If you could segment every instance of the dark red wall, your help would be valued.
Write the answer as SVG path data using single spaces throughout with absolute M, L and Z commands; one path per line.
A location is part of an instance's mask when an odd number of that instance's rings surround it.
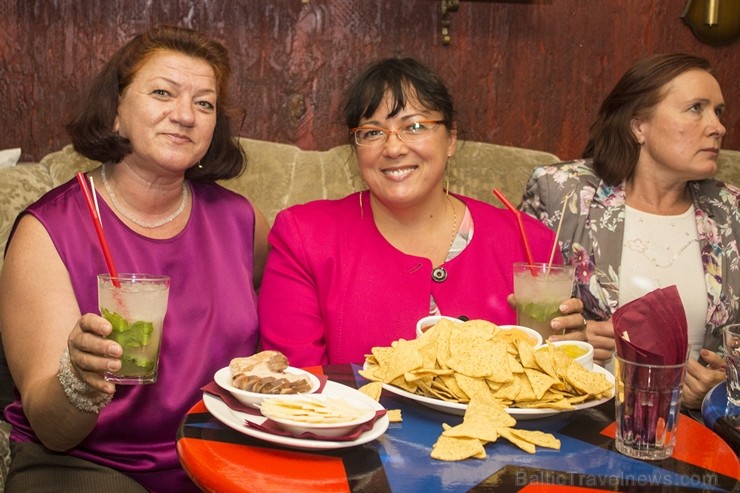
M 578 157 L 585 142 L 588 126 L 601 100 L 625 69 L 642 56 L 655 52 L 684 51 L 706 56 L 714 64 L 728 108 L 724 122 L 729 130 L 723 147 L 740 149 L 740 42 L 718 48 L 700 43 L 679 18 L 686 0 L 555 0 L 461 1 L 458 12 L 450 13 L 452 44 L 442 46 L 440 0 L 160 0 L 0 0 L 0 147 L 22 147 L 24 160 L 35 160 L 69 142 L 62 127 L 92 76 L 117 47 L 139 31 L 157 23 L 173 23 L 203 30 L 222 40 L 232 52 L 236 72 L 235 89 L 246 116 L 238 134 L 249 137 L 296 144 L 305 149 L 327 149 L 346 140 L 338 103 L 349 79 L 370 61 L 387 56 L 415 56 L 436 69 L 446 78 L 456 98 L 464 138 L 550 151 L 564 158 Z

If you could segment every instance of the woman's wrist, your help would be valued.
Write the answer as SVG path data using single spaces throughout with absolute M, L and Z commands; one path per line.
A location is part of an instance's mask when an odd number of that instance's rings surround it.
M 65 348 L 60 360 L 60 368 L 58 374 L 58 379 L 63 390 L 69 402 L 77 409 L 84 412 L 97 414 L 112 400 L 112 395 L 98 391 L 83 381 L 78 378 L 72 367 L 69 354 L 69 349 Z

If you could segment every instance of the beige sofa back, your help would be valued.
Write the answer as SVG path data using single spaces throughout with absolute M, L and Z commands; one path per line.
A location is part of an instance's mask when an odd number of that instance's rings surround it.
M 241 138 L 240 142 L 247 157 L 247 169 L 240 177 L 223 182 L 223 185 L 250 198 L 272 223 L 276 214 L 288 206 L 322 198 L 338 198 L 365 188 L 360 178 L 354 153 L 349 145 L 338 146 L 327 151 L 305 151 L 291 145 Z M 450 189 L 455 192 L 498 204 L 490 191 L 496 186 L 513 201 L 518 201 L 531 168 L 536 165 L 557 162 L 557 156 L 539 151 L 475 142 L 460 142 L 458 151 L 451 161 Z M 82 157 L 68 145 L 59 151 L 48 154 L 38 163 L 26 163 L 0 170 L 0 247 L 4 248 L 13 223 L 18 213 L 50 189 L 73 178 L 76 172 L 93 169 L 101 164 Z
M 272 223 L 276 214 L 288 206 L 322 198 L 338 198 L 365 188 L 360 178 L 354 153 L 349 145 L 338 146 L 327 151 L 305 151 L 291 145 L 241 138 L 240 142 L 247 157 L 247 170 L 240 176 L 222 183 L 227 187 L 250 198 Z M 526 181 L 534 166 L 557 162 L 559 157 L 546 152 L 471 141 L 462 141 L 450 163 L 450 190 L 497 205 L 501 205 L 491 192 L 493 187 L 499 188 L 514 204 L 520 200 Z M 38 163 L 24 163 L 11 168 L 0 169 L 0 248 L 4 249 L 12 225 L 18 213 L 50 189 L 73 178 L 76 172 L 89 170 L 101 164 L 82 157 L 68 145 L 59 151 L 48 154 Z M 721 151 L 718 178 L 734 184 L 740 184 L 740 151 Z M 0 255 L 0 270 L 3 261 Z

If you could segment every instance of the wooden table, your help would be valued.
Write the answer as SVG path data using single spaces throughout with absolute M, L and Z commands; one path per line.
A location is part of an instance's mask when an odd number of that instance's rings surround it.
M 177 448 L 183 467 L 204 491 L 223 492 L 362 492 L 381 493 L 519 491 L 523 492 L 648 491 L 692 492 L 701 491 L 731 491 L 739 486 L 740 464 L 733 450 L 712 430 L 686 416 L 680 417 L 677 444 L 672 458 L 656 462 L 634 460 L 617 452 L 614 447 L 614 400 L 592 408 L 535 420 L 518 421 L 517 427 L 554 433 L 561 441 L 560 451 L 540 448 L 532 455 L 522 451 L 503 438 L 486 446 L 487 460 L 473 459 L 456 462 L 442 462 L 430 458 L 431 448 L 442 430 L 441 423 L 458 424 L 463 418 L 433 410 L 384 391 L 381 402 L 387 409 L 402 409 L 403 423 L 393 423 L 379 439 L 360 446 L 329 451 L 306 451 L 283 448 L 248 436 L 223 425 L 208 412 L 202 401 L 191 409 L 182 422 L 178 435 Z M 311 370 L 354 388 L 366 383 L 357 373 L 358 365 L 336 365 Z

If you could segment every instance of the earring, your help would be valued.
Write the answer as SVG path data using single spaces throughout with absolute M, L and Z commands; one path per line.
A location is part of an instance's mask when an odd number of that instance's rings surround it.
M 203 168 L 203 166 L 200 160 L 199 160 L 197 164 L 197 168 L 202 170 Z
M 446 162 L 444 175 L 445 179 L 445 192 L 447 199 L 449 196 L 449 173 L 448 175 L 449 168 L 448 166 L 451 156 L 449 153 L 447 157 L 447 162 Z
M 363 203 L 362 196 L 363 192 L 362 191 L 358 194 L 359 198 L 359 202 L 361 217 L 362 219 L 364 216 Z

